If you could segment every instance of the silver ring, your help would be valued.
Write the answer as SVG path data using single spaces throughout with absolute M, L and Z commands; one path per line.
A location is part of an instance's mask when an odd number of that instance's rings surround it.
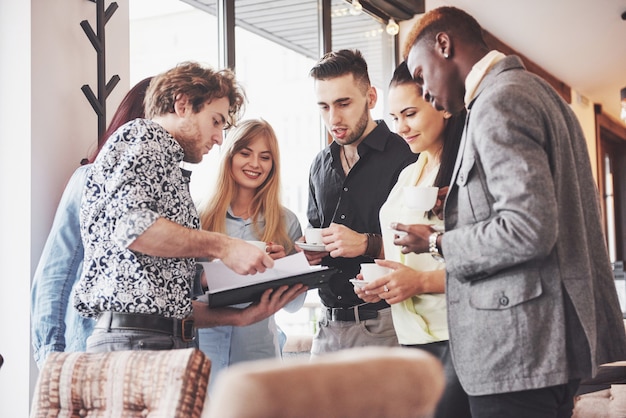
M 386 286 L 388 285 L 384 285 L 383 289 L 385 290 L 383 291 L 388 293 L 389 291 L 388 287 Z

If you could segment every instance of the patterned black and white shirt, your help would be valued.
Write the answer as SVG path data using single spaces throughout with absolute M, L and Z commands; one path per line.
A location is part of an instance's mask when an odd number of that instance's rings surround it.
M 103 311 L 152 314 L 182 319 L 191 313 L 191 287 L 195 272 L 195 260 L 191 258 L 167 258 L 151 256 L 132 251 L 127 247 L 160 217 L 194 229 L 199 229 L 199 218 L 184 177 L 179 166 L 184 156 L 182 148 L 166 130 L 150 120 L 136 119 L 120 127 L 109 139 L 94 163 L 83 194 L 80 215 L 81 233 L 85 249 L 83 270 L 76 293 L 75 306 L 82 315 L 95 318 Z

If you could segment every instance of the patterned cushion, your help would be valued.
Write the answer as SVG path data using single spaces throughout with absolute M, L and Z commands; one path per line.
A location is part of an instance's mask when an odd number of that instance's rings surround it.
M 166 351 L 121 351 L 102 353 L 54 353 L 49 356 L 40 373 L 31 410 L 31 418 L 50 417 L 200 417 L 204 406 L 210 369 L 210 360 L 199 350 L 192 348 Z
M 626 385 L 622 384 L 614 384 L 608 389 L 601 390 L 576 396 L 575 401 L 575 405 L 572 418 L 622 418 L 626 417 Z

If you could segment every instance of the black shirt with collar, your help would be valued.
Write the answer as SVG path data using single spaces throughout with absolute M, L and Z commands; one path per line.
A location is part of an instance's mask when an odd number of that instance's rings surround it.
M 402 138 L 390 130 L 384 121 L 377 121 L 377 126 L 358 146 L 359 159 L 346 176 L 341 163 L 340 146 L 334 141 L 317 155 L 311 165 L 309 176 L 309 198 L 307 214 L 311 227 L 328 227 L 331 222 L 342 224 L 359 233 L 381 233 L 379 218 L 379 211 L 396 182 L 401 171 L 410 164 L 416 161 L 417 157 Z M 333 258 L 328 256 L 323 259 L 322 264 L 336 267 L 341 271 L 333 276 L 328 287 L 320 288 L 319 293 L 323 304 L 328 307 L 350 307 L 364 303 L 355 293 L 349 279 L 353 278 L 360 272 L 360 263 L 373 262 L 373 258 L 365 256 L 353 258 Z

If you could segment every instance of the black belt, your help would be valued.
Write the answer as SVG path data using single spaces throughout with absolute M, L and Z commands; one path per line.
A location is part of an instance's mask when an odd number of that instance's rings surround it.
M 183 319 L 169 318 L 157 315 L 128 313 L 123 313 L 106 311 L 101 314 L 98 319 L 95 328 L 104 329 L 117 329 L 142 330 L 166 334 L 181 338 L 183 341 L 188 342 L 194 340 L 194 324 L 193 319 L 187 318 Z
M 364 320 L 373 319 L 378 317 L 378 311 L 390 307 L 385 301 L 374 303 L 370 303 L 347 308 L 335 308 L 325 307 L 325 316 L 330 321 L 356 321 L 356 311 L 358 311 L 358 320 Z

